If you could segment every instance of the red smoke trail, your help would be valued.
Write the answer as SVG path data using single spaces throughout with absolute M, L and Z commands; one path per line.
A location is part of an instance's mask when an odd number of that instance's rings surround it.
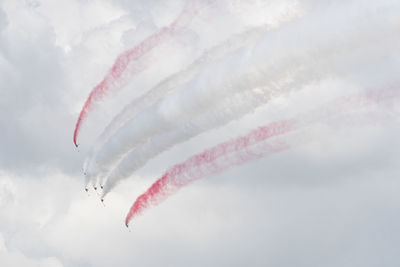
M 215 0 L 208 0 L 206 1 L 189 1 L 177 19 L 171 23 L 169 27 L 162 28 L 160 31 L 148 37 L 135 47 L 119 55 L 114 64 L 102 81 L 92 90 L 83 107 L 78 118 L 74 131 L 73 140 L 75 146 L 78 146 L 77 141 L 81 126 L 91 109 L 94 102 L 98 101 L 107 95 L 112 90 L 116 90 L 124 86 L 127 81 L 135 75 L 141 72 L 147 68 L 147 66 L 138 64 L 138 66 L 134 66 L 132 70 L 126 74 L 128 66 L 132 61 L 136 61 L 149 52 L 154 48 L 159 45 L 167 38 L 169 34 L 173 33 L 189 24 L 194 17 L 199 14 L 200 10 L 215 2 Z M 123 75 L 125 75 L 124 79 L 121 79 Z
M 239 165 L 251 160 L 262 157 L 266 153 L 271 152 L 277 152 L 288 147 L 285 144 L 279 143 L 275 145 L 264 147 L 262 153 L 256 153 L 245 149 L 271 137 L 286 133 L 294 129 L 295 120 L 285 120 L 283 121 L 275 122 L 252 131 L 246 135 L 227 142 L 222 143 L 197 155 L 191 157 L 182 163 L 174 166 L 170 169 L 160 178 L 143 194 L 139 196 L 131 208 L 126 218 L 125 223 L 127 227 L 129 223 L 134 217 L 139 215 L 151 205 L 156 205 L 174 193 L 180 188 L 196 180 L 206 176 L 220 172 L 232 166 Z M 239 153 L 232 158 L 226 157 L 232 153 Z
M 250 147 L 255 145 L 272 137 L 284 134 L 311 124 L 324 118 L 328 118 L 339 114 L 348 114 L 348 111 L 365 108 L 370 105 L 379 104 L 387 104 L 386 100 L 394 100 L 399 97 L 398 82 L 383 89 L 368 90 L 362 94 L 342 97 L 324 106 L 296 119 L 279 121 L 257 129 L 244 136 L 225 142 L 192 157 L 182 163 L 176 165 L 171 168 L 160 178 L 143 194 L 138 197 L 130 209 L 125 221 L 126 227 L 131 220 L 141 214 L 151 205 L 157 205 L 183 187 L 194 181 L 210 175 L 215 174 L 234 166 L 240 165 L 252 160 L 260 158 L 271 153 L 276 153 L 289 148 L 289 145 L 278 141 L 274 143 L 262 145 L 260 149 L 256 150 Z

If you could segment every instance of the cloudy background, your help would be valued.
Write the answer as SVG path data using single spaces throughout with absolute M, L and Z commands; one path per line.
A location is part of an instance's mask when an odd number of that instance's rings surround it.
M 183 1 L 73 0 L 0 0 L 0 266 L 283 266 L 399 266 L 400 242 L 400 194 L 399 125 L 397 104 L 384 110 L 379 118 L 358 124 L 324 125 L 312 142 L 194 183 L 132 223 L 131 233 L 125 228 L 123 220 L 131 204 L 167 167 L 203 149 L 277 118 L 284 118 L 303 111 L 323 99 L 329 99 L 360 87 L 393 84 L 399 68 L 399 53 L 391 45 L 379 47 L 386 53 L 381 61 L 362 65 L 358 76 L 343 79 L 329 77 L 321 83 L 289 99 L 279 100 L 240 121 L 200 136 L 157 157 L 136 175 L 119 186 L 110 194 L 104 208 L 93 190 L 89 197 L 83 189 L 82 163 L 91 142 L 104 124 L 122 106 L 118 103 L 125 95 L 96 109 L 88 127 L 84 128 L 81 147 L 77 151 L 72 142 L 73 129 L 81 107 L 91 89 L 100 81 L 119 53 L 129 48 L 157 29 L 170 23 L 182 6 Z M 276 26 L 283 16 L 303 16 L 327 7 L 317 1 L 258 1 L 220 0 L 219 12 L 203 15 L 192 32 L 185 34 L 180 43 L 189 52 L 212 45 L 242 25 L 254 25 L 264 20 Z M 352 13 L 369 5 L 374 1 L 347 1 Z M 160 79 L 156 71 L 137 83 L 150 86 Z M 400 10 L 396 1 L 384 0 L 381 9 Z M 253 15 L 255 5 L 263 6 Z M 392 20 L 399 30 L 398 17 Z

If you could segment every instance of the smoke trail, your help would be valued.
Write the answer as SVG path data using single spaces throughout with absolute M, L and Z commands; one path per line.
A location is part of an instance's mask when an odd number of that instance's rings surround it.
M 104 190 L 102 193 L 102 199 L 122 180 L 129 177 L 137 170 L 146 164 L 148 160 L 154 157 L 160 153 L 179 143 L 183 142 L 197 135 L 203 131 L 217 127 L 228 118 L 235 119 L 240 118 L 244 111 L 248 111 L 254 109 L 262 104 L 271 97 L 269 86 L 264 88 L 258 88 L 246 94 L 242 93 L 236 94 L 228 99 L 220 102 L 218 109 L 211 112 L 204 113 L 182 125 L 164 133 L 151 137 L 147 143 L 139 145 L 126 155 L 119 163 L 107 176 L 106 184 L 104 182 Z M 101 176 L 106 174 L 104 171 L 100 173 L 100 178 L 105 178 Z M 284 91 L 284 87 L 282 84 L 280 92 Z M 298 79 L 297 86 L 301 86 Z M 277 96 L 279 92 L 274 94 Z
M 146 93 L 134 100 L 128 105 L 109 123 L 92 147 L 85 161 L 84 172 L 88 181 L 96 178 L 89 170 L 101 147 L 117 130 L 131 118 L 146 108 L 152 105 L 176 88 L 183 85 L 193 79 L 200 71 L 213 62 L 221 59 L 228 54 L 238 49 L 249 45 L 256 40 L 261 38 L 263 34 L 272 29 L 279 27 L 282 23 L 286 23 L 294 19 L 299 18 L 302 14 L 297 10 L 296 12 L 290 9 L 285 12 L 280 11 L 278 17 L 276 14 L 273 20 L 259 26 L 247 27 L 243 32 L 236 34 L 229 38 L 221 44 L 215 46 L 207 51 L 190 65 L 181 71 L 167 78 Z
M 253 28 L 241 34 L 237 34 L 230 38 L 228 40 L 204 53 L 203 55 L 188 67 L 166 79 L 145 94 L 133 101 L 118 114 L 105 129 L 96 141 L 90 152 L 85 165 L 84 170 L 85 173 L 90 174 L 87 170 L 91 162 L 101 147 L 117 130 L 120 127 L 132 117 L 138 114 L 139 112 L 152 105 L 176 88 L 190 81 L 206 66 L 212 62 L 222 58 L 229 53 L 240 48 L 248 45 L 255 40 L 261 37 L 263 33 L 269 29 L 268 25 Z
M 210 127 L 211 118 L 206 118 L 200 115 L 200 117 L 172 131 L 153 137 L 146 143 L 134 149 L 108 174 L 106 183 L 104 185 L 104 190 L 101 195 L 103 199 L 120 181 L 129 177 L 137 170 L 146 164 L 148 160 L 171 147 L 175 144 L 182 142 L 196 135 L 200 129 L 204 130 L 206 126 Z M 358 96 L 349 97 L 344 99 L 340 99 L 329 105 L 330 109 L 326 108 L 323 110 L 321 109 L 302 118 L 302 124 L 310 124 L 310 121 L 316 121 L 315 115 L 322 116 L 322 114 L 334 114 L 336 109 L 340 109 L 342 112 L 351 110 L 357 107 L 362 107 L 368 104 L 372 101 L 373 103 L 397 97 L 397 87 L 381 90 L 372 90 L 365 94 Z M 256 95 L 251 103 L 256 106 L 255 100 L 262 102 L 262 96 Z M 229 103 L 225 104 L 221 103 L 221 112 L 224 112 L 226 106 L 233 106 Z M 225 117 L 229 115 L 220 112 L 219 115 Z M 218 120 L 216 120 L 212 126 L 218 125 Z M 202 122 L 207 122 L 207 125 L 202 124 Z M 244 95 L 240 95 L 241 100 Z M 299 127 L 299 123 L 296 123 L 297 127 Z M 297 86 L 301 86 L 299 83 Z
M 98 174 L 105 173 L 131 149 L 155 135 L 172 130 L 184 124 L 200 114 L 208 112 L 217 118 L 208 121 L 208 126 L 199 129 L 198 133 L 218 125 L 222 125 L 253 110 L 270 99 L 272 93 L 286 93 L 297 88 L 296 84 L 303 81 L 312 82 L 322 73 L 332 74 L 346 70 L 355 73 L 354 66 L 343 66 L 342 62 L 346 60 L 350 61 L 353 56 L 360 62 L 368 63 L 374 56 L 381 58 L 380 51 L 377 55 L 369 54 L 370 58 L 359 58 L 358 53 L 367 54 L 368 49 L 372 46 L 379 46 L 383 40 L 388 41 L 385 20 L 373 20 L 372 25 L 368 25 L 367 29 L 358 24 L 359 16 L 354 16 L 349 18 L 344 25 L 338 24 L 333 21 L 325 21 L 318 26 L 310 25 L 310 21 L 303 21 L 285 29 L 273 32 L 254 44 L 248 49 L 242 49 L 230 55 L 222 61 L 208 67 L 193 81 L 172 93 L 152 107 L 141 112 L 121 128 L 101 149 L 94 161 L 95 163 L 91 171 Z M 316 40 L 306 40 L 294 43 L 292 35 L 297 32 L 302 32 L 303 28 L 310 29 L 306 32 Z M 263 97 L 259 98 L 253 93 L 247 93 L 259 87 L 263 88 L 261 92 Z M 225 111 L 219 108 L 222 101 L 233 104 L 225 107 Z M 282 81 L 288 81 L 290 86 L 281 90 Z M 321 28 L 325 29 L 329 34 L 321 33 Z M 382 38 L 379 33 L 383 34 L 387 38 Z M 236 94 L 247 94 L 242 97 Z M 399 38 L 392 34 L 393 39 Z M 225 67 L 233 65 L 232 69 Z M 230 109 L 237 111 L 229 113 Z
M 400 93 L 397 85 L 383 90 L 371 90 L 364 94 L 350 97 L 341 98 L 331 103 L 295 119 L 278 121 L 252 131 L 246 135 L 218 145 L 201 153 L 191 157 L 182 163 L 175 165 L 167 171 L 143 194 L 138 197 L 130 209 L 125 221 L 126 227 L 131 220 L 141 214 L 152 205 L 158 205 L 167 198 L 175 193 L 181 188 L 196 180 L 219 173 L 231 167 L 243 164 L 250 161 L 264 157 L 270 154 L 279 152 L 292 147 L 298 144 L 302 144 L 311 138 L 309 136 L 299 135 L 295 133 L 287 138 L 276 139 L 269 143 L 264 142 L 270 138 L 275 137 L 312 126 L 318 122 L 326 121 L 333 118 L 341 120 L 342 125 L 345 120 L 350 118 L 350 111 L 367 107 L 373 104 L 387 104 L 387 100 L 398 100 Z
M 218 173 L 231 166 L 242 164 L 248 161 L 263 157 L 260 153 L 247 150 L 243 153 L 236 153 L 234 157 L 227 158 L 231 152 L 240 151 L 248 147 L 251 143 L 264 140 L 275 135 L 281 134 L 290 129 L 291 122 L 283 121 L 259 129 L 254 131 L 247 136 L 239 138 L 233 141 L 221 144 L 202 153 L 194 156 L 182 163 L 176 165 L 170 169 L 159 179 L 143 194 L 139 196 L 131 208 L 126 218 L 125 223 L 127 227 L 129 223 L 134 217 L 139 215 L 151 205 L 157 205 L 181 188 L 192 182 L 205 176 Z M 264 152 L 277 152 L 289 147 L 285 143 L 279 142 L 272 146 L 267 146 Z M 216 160 L 223 157 L 224 159 L 217 164 Z M 207 165 L 209 167 L 202 168 Z
M 102 81 L 91 91 L 80 113 L 74 130 L 73 139 L 75 146 L 78 146 L 77 139 L 83 122 L 88 115 L 94 103 L 99 101 L 112 91 L 117 90 L 125 86 L 129 79 L 147 68 L 147 64 L 142 62 L 137 62 L 132 66 L 132 62 L 138 61 L 142 57 L 165 41 L 171 34 L 180 29 L 186 27 L 199 12 L 203 8 L 213 3 L 216 0 L 199 1 L 193 0 L 189 0 L 186 4 L 180 15 L 167 27 L 163 28 L 159 31 L 148 37 L 135 47 L 119 55 L 114 64 Z

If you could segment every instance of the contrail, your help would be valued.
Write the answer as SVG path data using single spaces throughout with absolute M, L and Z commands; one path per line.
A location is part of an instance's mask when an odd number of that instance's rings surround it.
M 278 121 L 269 124 L 252 131 L 246 135 L 220 144 L 191 157 L 182 163 L 176 165 L 169 169 L 143 194 L 138 197 L 132 206 L 126 218 L 125 223 L 127 227 L 131 220 L 141 214 L 151 206 L 157 205 L 173 194 L 181 188 L 198 179 L 219 173 L 230 168 L 292 147 L 297 144 L 301 144 L 308 139 L 307 135 L 302 134 L 296 136 L 297 131 L 301 129 L 308 128 L 320 122 L 324 122 L 334 119 L 338 119 L 343 123 L 347 119 L 351 118 L 352 111 L 365 111 L 364 109 L 372 105 L 377 105 L 381 107 L 391 101 L 397 101 L 400 94 L 397 84 L 384 89 L 376 90 L 370 90 L 359 95 L 343 97 L 324 105 L 323 107 L 293 119 Z M 278 138 L 277 136 L 296 132 L 287 138 Z M 265 141 L 276 136 L 277 138 L 266 144 Z
M 139 61 L 139 59 L 161 44 L 172 34 L 176 31 L 187 26 L 191 21 L 199 12 L 202 8 L 212 4 L 216 0 L 207 0 L 203 1 L 189 0 L 178 17 L 167 27 L 162 28 L 161 30 L 148 37 L 135 47 L 119 55 L 114 64 L 102 81 L 91 91 L 80 113 L 74 130 L 73 139 L 75 146 L 78 146 L 77 140 L 82 124 L 90 112 L 94 103 L 99 101 L 112 91 L 115 91 L 121 88 L 134 76 L 147 68 L 147 64 Z M 131 64 L 136 61 L 136 65 Z

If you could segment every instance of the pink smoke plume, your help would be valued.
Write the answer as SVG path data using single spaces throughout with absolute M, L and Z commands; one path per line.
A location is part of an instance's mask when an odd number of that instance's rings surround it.
M 399 98 L 399 93 L 397 83 L 382 89 L 376 90 L 368 90 L 362 94 L 343 97 L 335 100 L 321 108 L 293 119 L 274 122 L 252 131 L 246 135 L 220 144 L 191 157 L 182 163 L 176 165 L 169 169 L 144 193 L 138 197 L 130 209 L 125 220 L 125 224 L 127 228 L 131 220 L 141 214 L 152 205 L 157 205 L 183 187 L 192 182 L 210 175 L 216 174 L 234 166 L 240 165 L 255 159 L 290 148 L 290 145 L 279 140 L 271 143 L 263 144 L 269 138 L 289 133 L 302 127 L 310 125 L 322 119 L 346 113 L 352 110 L 361 109 L 374 104 L 385 103 L 389 100 L 393 100 Z M 261 144 L 260 147 L 253 148 L 252 146 Z
M 197 155 L 191 157 L 182 163 L 176 165 L 171 168 L 159 179 L 143 194 L 139 196 L 131 208 L 126 218 L 125 223 L 127 227 L 129 223 L 134 217 L 140 214 L 151 205 L 156 205 L 174 193 L 180 188 L 194 181 L 209 175 L 215 174 L 224 170 L 232 166 L 239 165 L 251 160 L 262 157 L 264 153 L 255 153 L 254 151 L 246 150 L 248 147 L 274 136 L 280 135 L 290 131 L 294 128 L 295 120 L 285 120 L 283 121 L 275 122 L 252 131 L 246 135 L 227 142 L 222 143 Z M 287 147 L 285 144 L 279 143 L 277 145 L 264 147 L 264 152 L 277 152 Z M 229 159 L 226 156 L 236 152 L 242 152 Z
M 114 64 L 102 81 L 95 87 L 91 91 L 81 111 L 75 126 L 73 137 L 73 141 L 76 147 L 78 146 L 77 140 L 83 122 L 87 117 L 94 103 L 100 100 L 113 90 L 117 90 L 123 87 L 135 75 L 145 70 L 148 66 L 139 62 L 128 70 L 128 66 L 133 62 L 138 60 L 166 40 L 169 35 L 182 28 L 186 27 L 197 14 L 199 14 L 199 11 L 207 6 L 212 4 L 215 0 L 209 0 L 205 1 L 189 1 L 184 8 L 178 17 L 167 27 L 162 28 L 161 30 L 148 37 L 135 47 L 122 53 L 122 54 L 118 56 Z

